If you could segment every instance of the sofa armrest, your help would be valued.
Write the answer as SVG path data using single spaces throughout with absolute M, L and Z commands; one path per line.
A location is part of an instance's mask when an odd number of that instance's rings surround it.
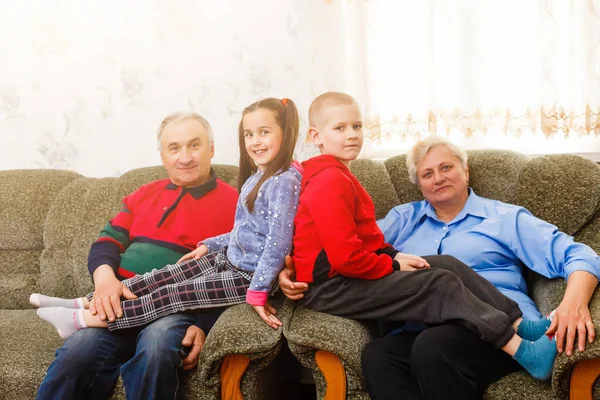
M 559 398 L 568 398 L 571 375 L 574 367 L 578 362 L 589 359 L 600 358 L 600 341 L 595 339 L 594 343 L 586 343 L 586 350 L 583 352 L 575 351 L 572 356 L 568 357 L 564 354 L 560 354 L 555 361 L 552 377 L 552 388 L 555 394 Z M 548 279 L 532 272 L 529 280 L 530 294 L 542 313 L 546 314 L 556 308 L 563 299 L 566 287 L 566 283 L 564 279 Z M 589 304 L 590 311 L 597 333 L 600 333 L 600 297 L 599 290 L 596 290 Z
M 364 347 L 372 338 L 371 334 L 365 325 L 353 320 L 334 316 L 310 310 L 304 307 L 299 306 L 294 310 L 290 324 L 284 324 L 284 332 L 291 351 L 301 363 L 312 371 L 317 388 L 318 398 L 322 398 L 327 389 L 324 376 L 316 365 L 315 355 L 318 350 L 326 350 L 339 358 L 344 367 L 347 379 L 347 399 L 368 399 L 364 386 L 361 364 L 361 353 Z
M 591 359 L 600 358 L 600 341 L 598 337 L 600 333 L 600 291 L 596 290 L 590 302 L 590 310 L 592 318 L 594 322 L 597 337 L 593 343 L 586 343 L 586 349 L 583 353 L 575 350 L 573 354 L 569 357 L 563 354 L 559 355 L 555 362 L 552 377 L 552 386 L 555 393 L 561 398 L 567 398 L 569 393 L 570 380 L 573 369 L 578 362 Z
M 249 357 L 250 363 L 242 378 L 241 389 L 246 399 L 261 398 L 261 370 L 272 361 L 280 351 L 282 339 L 282 328 L 274 329 L 266 325 L 250 305 L 240 304 L 229 308 L 220 316 L 207 337 L 205 345 L 200 357 L 198 372 L 193 374 L 186 383 L 187 391 L 194 391 L 194 398 L 208 399 L 213 398 L 220 398 L 220 389 L 221 383 L 220 374 L 223 361 L 228 355 L 241 354 Z M 277 315 L 284 325 L 289 323 L 295 304 L 287 299 L 270 299 L 270 304 L 278 311 Z

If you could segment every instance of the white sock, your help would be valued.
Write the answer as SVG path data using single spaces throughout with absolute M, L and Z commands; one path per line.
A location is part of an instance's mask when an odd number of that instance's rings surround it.
M 84 320 L 83 314 L 84 310 L 80 309 L 76 310 L 62 307 L 45 307 L 37 309 L 37 315 L 44 320 L 52 324 L 56 329 L 61 338 L 66 339 L 74 333 L 81 329 L 87 328 L 87 325 Z
M 64 298 L 46 296 L 42 294 L 35 293 L 30 295 L 29 302 L 34 306 L 38 308 L 47 307 L 60 307 L 74 309 L 84 309 L 83 298 L 67 299 L 62 299 Z

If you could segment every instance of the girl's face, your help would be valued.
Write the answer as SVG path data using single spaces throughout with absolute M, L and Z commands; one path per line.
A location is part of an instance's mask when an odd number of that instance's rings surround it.
M 248 113 L 243 116 L 242 124 L 246 150 L 250 157 L 261 171 L 265 170 L 275 158 L 281 147 L 283 139 L 282 129 L 277 123 L 274 112 L 268 109 L 260 108 L 256 110 Z

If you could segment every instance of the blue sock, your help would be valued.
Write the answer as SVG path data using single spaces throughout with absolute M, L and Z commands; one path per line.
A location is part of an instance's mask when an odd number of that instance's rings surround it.
M 516 332 L 518 336 L 525 340 L 535 341 L 542 337 L 549 328 L 551 323 L 554 316 L 554 311 L 543 318 L 536 320 L 527 320 L 523 319 L 518 326 Z
M 550 378 L 552 371 L 554 361 L 557 355 L 556 341 L 544 335 L 534 342 L 526 340 L 523 340 L 516 352 L 513 358 L 521 365 L 535 378 L 541 380 L 546 380 Z

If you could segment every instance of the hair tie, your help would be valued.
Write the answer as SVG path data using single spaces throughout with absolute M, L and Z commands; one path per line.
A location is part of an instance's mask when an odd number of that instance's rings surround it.
M 287 106 L 287 103 L 288 99 L 286 98 L 282 98 L 281 101 L 284 106 Z

